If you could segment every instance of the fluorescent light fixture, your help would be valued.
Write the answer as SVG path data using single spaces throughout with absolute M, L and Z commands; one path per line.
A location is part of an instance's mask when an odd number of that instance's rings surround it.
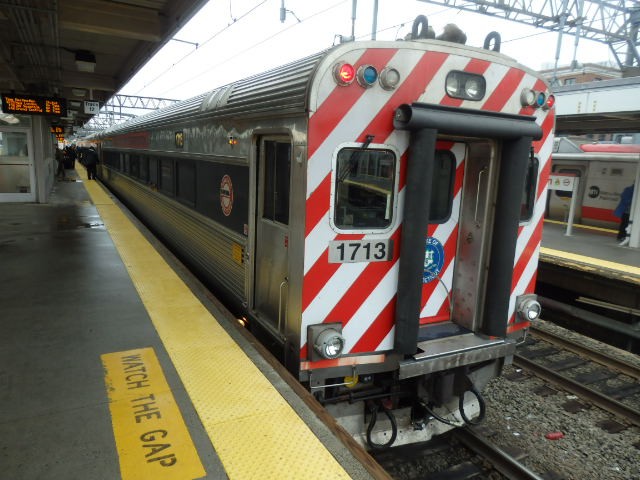
M 96 61 L 95 55 L 91 52 L 86 50 L 78 50 L 75 54 L 75 61 L 78 71 L 92 73 L 95 71 Z

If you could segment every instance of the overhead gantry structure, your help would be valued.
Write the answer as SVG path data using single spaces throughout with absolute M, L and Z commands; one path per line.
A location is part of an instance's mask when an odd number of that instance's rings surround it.
M 579 39 L 583 38 L 603 43 L 608 45 L 620 68 L 626 76 L 640 75 L 640 58 L 639 47 L 640 41 L 638 33 L 640 22 L 640 2 L 627 0 L 543 0 L 539 1 L 525 0 L 419 0 L 428 3 L 500 18 L 559 33 L 556 66 L 563 34 L 575 35 L 575 48 Z

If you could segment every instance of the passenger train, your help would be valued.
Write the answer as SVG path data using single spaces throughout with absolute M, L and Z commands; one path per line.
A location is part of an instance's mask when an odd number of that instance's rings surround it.
M 613 212 L 620 200 L 620 196 L 624 188 L 634 183 L 637 176 L 638 165 L 640 165 L 640 144 L 594 143 L 578 145 L 565 138 L 557 138 L 552 159 L 552 175 L 571 176 L 578 179 L 576 207 L 573 222 L 618 230 L 620 219 L 614 216 Z M 561 221 L 567 221 L 573 192 L 558 190 L 549 190 L 546 218 Z
M 540 307 L 533 294 L 553 144 L 554 98 L 541 76 L 499 52 L 500 35 L 491 31 L 482 49 L 431 37 L 426 17 L 420 16 L 407 40 L 350 42 L 220 88 L 113 127 L 97 135 L 100 179 L 179 255 L 251 330 L 265 336 L 280 350 L 283 363 L 360 443 L 374 449 L 424 440 L 454 427 L 479 422 L 486 411 L 481 389 L 508 364 Z

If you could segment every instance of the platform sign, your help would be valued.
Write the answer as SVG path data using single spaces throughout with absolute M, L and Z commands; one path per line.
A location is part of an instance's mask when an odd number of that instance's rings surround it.
M 12 113 L 20 114 L 62 116 L 66 115 L 67 111 L 65 99 L 50 97 L 44 97 L 28 95 L 19 95 L 2 93 L 2 111 L 9 114 Z
M 98 114 L 100 109 L 99 102 L 95 101 L 84 101 L 84 113 L 87 114 Z
M 549 177 L 548 188 L 549 192 L 553 190 L 566 191 L 570 191 L 572 192 L 567 222 L 567 229 L 565 235 L 567 236 L 571 236 L 575 212 L 578 193 L 579 180 L 576 176 L 570 175 L 550 175 Z
M 549 175 L 549 189 L 555 190 L 566 191 L 573 191 L 575 182 L 576 182 L 576 177 L 571 175 Z
M 64 128 L 60 126 L 51 126 L 50 129 L 51 134 L 55 135 L 57 140 L 57 142 L 62 143 L 64 142 L 64 137 L 65 139 L 64 132 Z

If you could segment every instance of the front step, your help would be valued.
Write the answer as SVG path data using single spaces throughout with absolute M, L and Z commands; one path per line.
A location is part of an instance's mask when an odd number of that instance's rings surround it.
M 473 333 L 463 333 L 465 334 L 454 335 L 422 341 L 417 344 L 418 350 L 412 358 L 401 361 L 399 365 L 399 378 L 402 379 L 454 368 L 513 355 L 516 347 L 515 341 L 501 338 L 491 338 Z

